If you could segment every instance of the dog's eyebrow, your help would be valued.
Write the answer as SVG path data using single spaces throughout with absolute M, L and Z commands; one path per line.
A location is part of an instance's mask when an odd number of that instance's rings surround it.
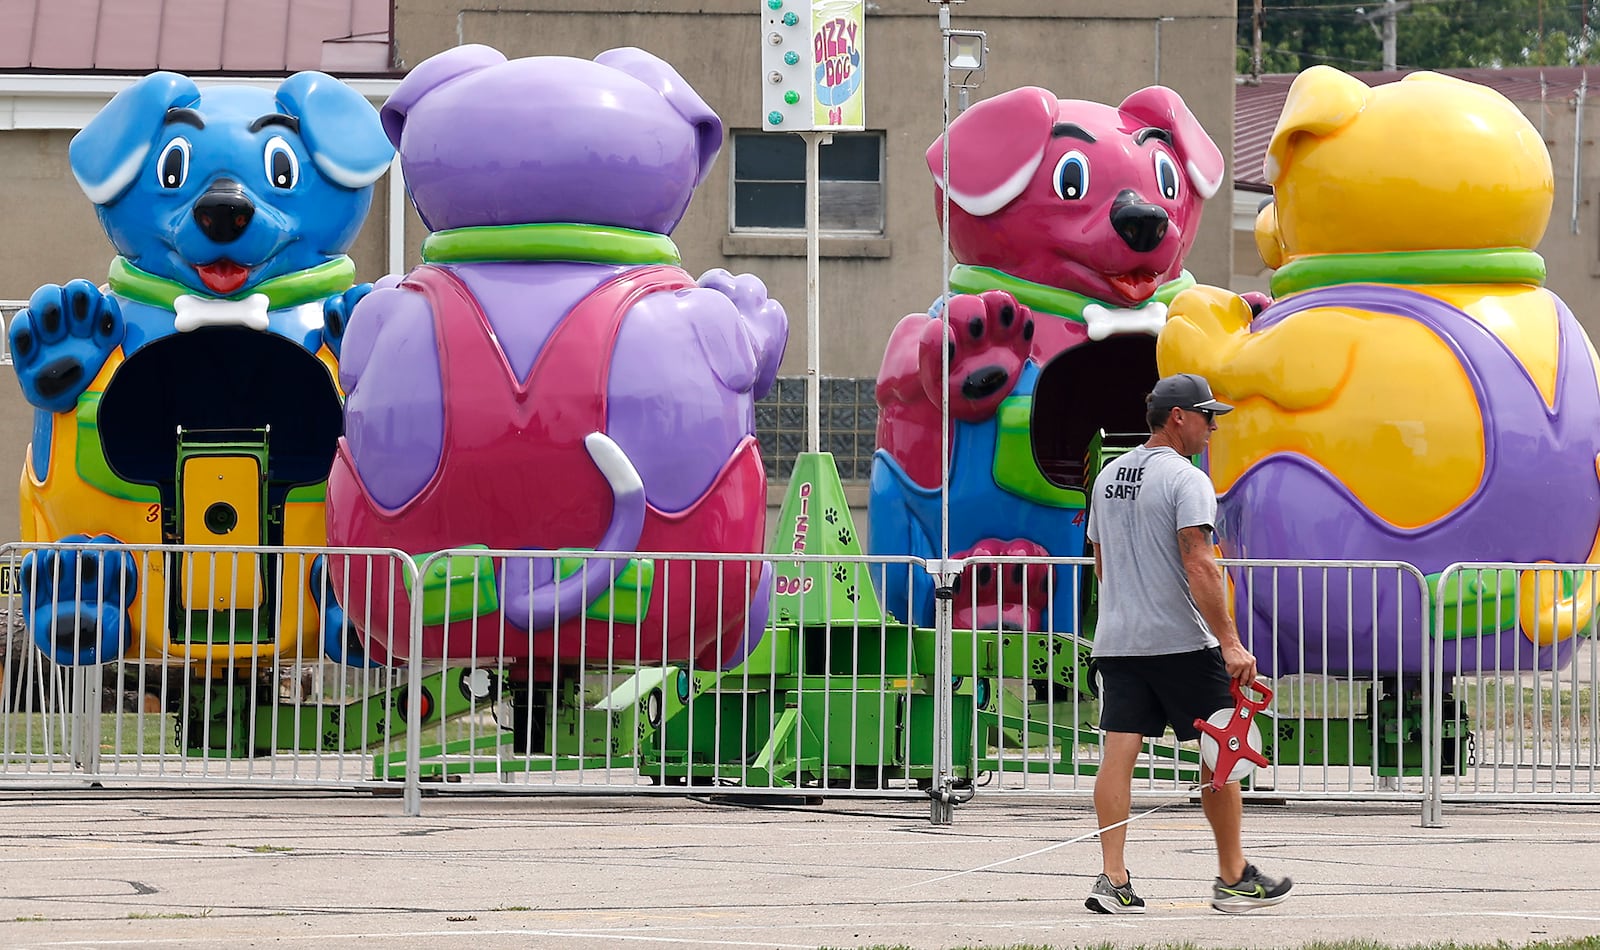
M 165 115 L 165 122 L 169 124 L 174 123 L 180 123 L 189 124 L 198 129 L 205 129 L 205 123 L 203 117 L 193 109 L 183 108 L 170 108 Z
M 1052 138 L 1065 137 L 1073 137 L 1092 144 L 1097 140 L 1091 132 L 1072 122 L 1059 122 L 1054 124 L 1051 133 Z
M 300 125 L 297 117 L 279 113 L 264 114 L 252 122 L 248 127 L 248 131 L 254 133 L 269 125 L 280 125 L 298 133 Z
M 1147 127 L 1139 130 L 1133 135 L 1133 142 L 1141 145 L 1150 138 L 1155 138 L 1164 141 L 1169 145 L 1173 144 L 1171 133 L 1163 129 L 1152 127 Z

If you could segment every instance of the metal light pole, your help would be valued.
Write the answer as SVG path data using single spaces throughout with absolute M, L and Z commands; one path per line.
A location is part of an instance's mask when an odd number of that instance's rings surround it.
M 933 678 L 934 715 L 930 823 L 937 825 L 950 825 L 957 797 L 954 788 L 952 717 L 953 713 L 952 656 L 953 599 L 959 567 L 951 562 L 949 531 L 949 480 L 950 434 L 948 386 L 950 348 L 941 346 L 941 531 L 939 559 L 927 566 L 935 581 L 935 627 L 936 645 Z M 943 54 L 943 85 L 941 199 L 941 294 L 940 317 L 947 338 L 949 333 L 950 265 L 950 143 L 952 69 L 966 72 L 959 84 L 962 108 L 966 103 L 966 91 L 979 85 L 986 63 L 985 34 L 977 31 L 956 31 L 951 28 L 950 5 L 965 0 L 928 0 L 938 4 Z
M 807 410 L 807 453 L 822 452 L 820 438 L 820 244 L 820 146 L 831 143 L 832 136 L 829 132 L 807 131 L 798 133 L 804 140 L 806 151 L 806 184 L 807 318 L 807 355 L 806 378 Z

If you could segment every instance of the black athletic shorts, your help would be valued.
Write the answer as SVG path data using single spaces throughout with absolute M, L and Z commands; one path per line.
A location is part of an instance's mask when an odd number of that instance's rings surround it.
M 1199 731 L 1193 725 L 1195 719 L 1207 719 L 1219 709 L 1231 709 L 1235 704 L 1228 675 L 1218 647 L 1186 653 L 1153 656 L 1097 657 L 1095 661 L 1100 679 L 1101 729 L 1107 732 L 1130 733 L 1159 738 L 1170 723 L 1178 740 L 1198 739 Z

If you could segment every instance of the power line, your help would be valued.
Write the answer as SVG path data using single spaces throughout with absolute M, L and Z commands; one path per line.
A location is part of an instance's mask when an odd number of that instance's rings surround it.
M 1274 49 L 1266 52 L 1279 55 L 1373 67 L 1375 69 L 1383 69 L 1382 61 L 1337 56 L 1320 52 L 1283 49 Z M 1401 64 L 1395 67 L 1396 70 L 1402 70 L 1425 69 L 1430 67 L 1424 67 Z M 1236 49 L 1240 51 L 1248 51 L 1249 47 L 1244 44 L 1236 44 Z

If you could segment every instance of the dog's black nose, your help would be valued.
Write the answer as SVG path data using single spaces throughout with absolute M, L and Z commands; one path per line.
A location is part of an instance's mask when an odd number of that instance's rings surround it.
M 237 239 L 244 231 L 253 217 L 255 207 L 238 184 L 228 179 L 219 179 L 198 200 L 193 210 L 193 216 L 204 234 L 213 241 L 220 243 L 229 243 Z
M 1166 211 L 1159 206 L 1142 201 L 1138 195 L 1130 190 L 1123 190 L 1113 201 L 1110 217 L 1113 228 L 1131 249 L 1142 253 L 1155 249 L 1165 236 L 1169 221 Z
M 998 391 L 1009 380 L 1009 373 L 1001 366 L 989 366 L 973 371 L 962 382 L 962 393 L 965 398 L 977 400 L 984 398 Z

